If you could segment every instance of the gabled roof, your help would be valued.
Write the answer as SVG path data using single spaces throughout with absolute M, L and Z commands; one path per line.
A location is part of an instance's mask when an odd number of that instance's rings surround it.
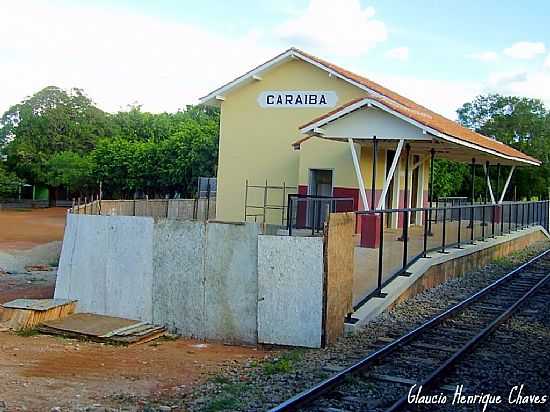
M 527 155 L 516 149 L 496 140 L 489 138 L 462 126 L 457 123 L 427 109 L 419 110 L 420 106 L 413 108 L 406 106 L 386 97 L 372 96 L 356 98 L 315 119 L 300 127 L 301 132 L 307 134 L 313 134 L 316 130 L 333 121 L 366 106 L 373 106 L 390 113 L 410 123 L 443 140 L 482 151 L 495 156 L 530 164 L 535 165 L 542 164 L 539 160 Z M 292 144 L 296 147 L 305 142 L 303 138 Z
M 497 155 L 535 165 L 541 165 L 540 161 L 504 144 L 475 132 L 404 97 L 362 76 L 358 75 L 343 68 L 295 48 L 290 48 L 281 54 L 217 89 L 200 99 L 203 104 L 217 105 L 225 93 L 254 81 L 264 72 L 293 59 L 300 59 L 326 71 L 332 75 L 341 79 L 367 92 L 368 97 L 355 99 L 308 123 L 299 129 L 305 133 L 313 131 L 308 126 L 320 127 L 324 120 L 332 121 L 335 115 L 344 115 L 363 106 L 367 104 L 376 104 L 382 108 L 398 114 L 411 122 L 419 123 L 436 136 Z

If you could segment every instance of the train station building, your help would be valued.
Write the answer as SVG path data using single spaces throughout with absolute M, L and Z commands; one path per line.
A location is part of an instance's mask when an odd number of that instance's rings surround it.
M 284 225 L 286 220 L 287 197 L 289 193 L 347 199 L 346 203 L 337 204 L 335 210 L 362 210 L 428 206 L 430 163 L 433 158 L 445 158 L 487 167 L 503 167 L 503 177 L 510 176 L 516 166 L 539 166 L 539 161 L 513 148 L 464 127 L 366 78 L 297 49 L 292 48 L 201 98 L 202 103 L 221 107 L 217 205 L 217 218 L 226 221 L 255 221 L 261 223 Z M 503 201 L 508 184 L 490 190 L 492 202 Z M 297 218 L 305 227 L 312 214 L 301 207 Z M 402 219 L 398 215 L 387 224 L 396 228 L 403 225 Z M 419 218 L 413 213 L 408 223 L 414 225 Z

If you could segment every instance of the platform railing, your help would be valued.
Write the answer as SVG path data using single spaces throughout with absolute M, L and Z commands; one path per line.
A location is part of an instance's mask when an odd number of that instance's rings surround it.
M 286 226 L 289 236 L 298 235 L 314 236 L 323 234 L 324 225 L 328 217 L 329 213 L 340 212 L 351 212 L 355 211 L 354 199 L 350 197 L 338 197 L 311 195 L 289 194 L 287 200 L 288 209 Z
M 368 270 L 364 270 L 356 281 L 357 285 L 363 284 L 363 290 L 359 291 L 354 301 L 354 311 L 372 298 L 384 297 L 383 288 L 399 276 L 410 276 L 408 270 L 412 264 L 434 252 L 446 254 L 452 249 L 460 249 L 467 245 L 471 245 L 538 225 L 549 230 L 549 200 L 523 202 L 507 202 L 500 204 L 465 204 L 442 207 L 424 208 L 404 208 L 360 211 L 356 212 L 359 224 L 364 217 L 375 215 L 378 219 L 369 219 L 371 227 L 362 228 L 362 236 L 366 235 L 375 237 L 377 246 L 365 251 Z M 372 266 L 376 267 L 376 279 L 372 279 Z M 361 279 L 363 275 L 370 279 Z M 373 259 L 378 262 L 373 266 Z M 433 219 L 437 214 L 438 220 Z

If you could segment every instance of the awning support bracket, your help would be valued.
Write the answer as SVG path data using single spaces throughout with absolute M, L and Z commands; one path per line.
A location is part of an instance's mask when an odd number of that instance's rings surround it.
M 349 146 L 350 144 L 350 149 L 355 170 L 355 172 L 358 182 L 360 193 L 361 198 L 363 205 L 363 210 L 368 210 L 369 206 L 364 185 L 364 182 L 362 176 L 358 159 L 353 140 L 352 138 L 348 138 Z
M 487 163 L 483 165 L 486 178 L 486 181 L 489 192 L 491 199 L 492 204 L 496 204 L 495 198 L 493 192 L 491 182 L 489 175 L 488 166 L 488 161 Z
M 511 168 L 506 181 L 499 200 L 499 204 L 502 204 L 504 198 L 510 182 L 511 180 L 511 178 L 516 166 L 514 164 Z
M 377 209 L 381 209 L 385 203 L 387 193 L 390 184 L 394 176 L 396 168 L 398 164 L 403 146 L 404 146 L 405 139 L 400 139 L 389 171 L 384 183 L 384 184 L 378 205 Z

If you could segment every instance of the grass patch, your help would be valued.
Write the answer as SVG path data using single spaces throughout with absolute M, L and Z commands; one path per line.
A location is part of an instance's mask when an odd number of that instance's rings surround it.
M 230 396 L 226 396 L 224 397 L 219 397 L 211 401 L 206 410 L 206 411 L 211 412 L 225 411 L 229 410 L 233 410 L 238 408 L 240 402 L 238 398 Z
M 27 328 L 23 329 L 15 331 L 15 334 L 19 336 L 25 337 L 29 337 L 38 335 L 41 333 L 35 328 Z
M 271 375 L 284 373 L 288 373 L 292 372 L 295 368 L 297 362 L 302 359 L 305 350 L 296 349 L 284 353 L 279 357 L 274 359 L 263 364 L 263 370 L 266 375 Z
M 513 266 L 514 265 L 513 258 L 512 256 L 508 256 L 504 257 L 499 257 L 493 260 L 491 263 L 501 269 L 507 269 Z
M 171 341 L 175 341 L 179 339 L 179 336 L 172 334 L 166 334 L 156 339 L 156 341 L 163 342 Z
M 227 378 L 221 375 L 215 375 L 211 380 L 213 383 L 221 385 L 225 385 L 230 384 L 230 380 Z
M 241 404 L 241 395 L 248 389 L 246 383 L 231 383 L 228 379 L 221 376 L 217 376 L 213 378 L 213 382 L 221 384 L 221 393 L 219 394 L 211 401 L 206 409 L 207 412 L 217 412 L 238 409 Z

